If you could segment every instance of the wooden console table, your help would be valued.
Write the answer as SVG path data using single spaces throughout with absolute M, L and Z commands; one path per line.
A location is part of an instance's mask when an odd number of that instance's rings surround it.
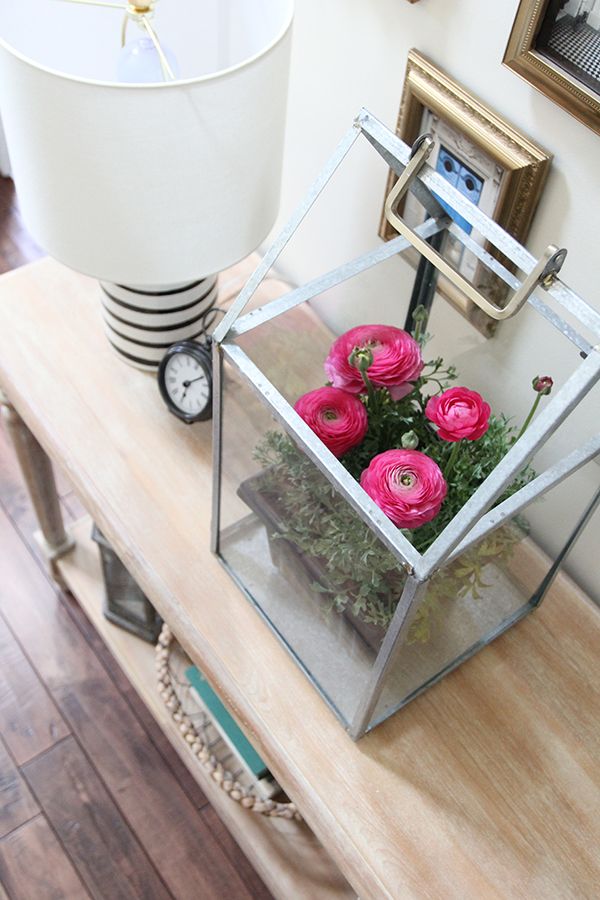
M 103 334 L 96 283 L 46 259 L 0 278 L 0 383 L 13 410 L 13 428 L 21 442 L 20 456 L 27 461 L 48 550 L 61 577 L 77 597 L 193 773 L 204 778 L 156 693 L 152 648 L 104 621 L 100 608 L 100 576 L 96 550 L 89 540 L 89 519 L 75 527 L 73 550 L 48 497 L 52 492 L 46 454 L 65 469 L 88 510 L 191 657 L 216 687 L 323 845 L 298 823 L 262 819 L 230 801 L 213 782 L 202 780 L 203 789 L 274 894 L 287 900 L 352 897 L 403 900 L 410 898 L 524 898 L 561 900 L 597 897 L 600 883 L 600 652 L 600 613 L 569 579 L 561 575 L 540 609 L 356 745 L 350 740 L 314 690 L 209 551 L 211 481 L 210 422 L 186 428 L 164 409 L 152 376 L 127 368 L 112 352 Z

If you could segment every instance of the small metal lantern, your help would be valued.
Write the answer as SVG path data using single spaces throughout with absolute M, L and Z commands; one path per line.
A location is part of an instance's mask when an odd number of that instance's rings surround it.
M 152 644 L 156 644 L 163 622 L 97 526 L 93 524 L 92 537 L 99 547 L 105 591 L 103 613 L 108 620 Z
M 562 482 L 600 453 L 600 434 L 595 435 L 498 503 L 503 493 L 600 379 L 600 314 L 557 278 L 566 252 L 550 246 L 540 261 L 425 163 L 432 141 L 425 135 L 410 149 L 370 114 L 362 111 L 288 224 L 283 229 L 213 335 L 214 389 L 214 480 L 212 549 L 355 739 L 384 720 L 532 611 L 541 601 L 561 562 L 600 500 L 600 490 L 590 497 L 575 530 L 562 520 L 556 522 L 556 532 L 564 535 L 562 549 L 532 581 L 529 560 L 534 549 L 521 513 L 545 493 L 559 490 Z M 421 553 L 381 510 L 295 411 L 292 405 L 300 394 L 316 385 L 302 358 L 307 338 L 286 316 L 291 310 L 412 247 L 489 315 L 500 320 L 515 314 L 525 304 L 572 344 L 574 370 L 504 457 L 428 548 Z M 400 236 L 242 316 L 243 310 L 353 145 L 362 136 L 399 177 L 386 203 L 386 216 Z M 448 231 L 514 292 L 504 307 L 495 306 L 446 262 L 431 239 Z M 323 529 L 339 512 L 336 546 L 325 551 L 304 552 L 293 528 Z M 413 230 L 398 216 L 398 203 L 410 188 L 428 212 L 427 221 Z M 374 587 L 386 617 L 377 634 L 371 618 L 365 617 L 362 587 Z M 485 247 L 456 226 L 439 203 L 439 198 L 476 229 Z M 482 579 L 472 590 L 462 574 L 471 565 L 474 553 Z M 311 512 L 308 526 L 302 518 L 307 496 L 316 497 L 322 513 Z M 493 547 L 505 540 L 517 549 L 500 562 Z M 525 274 L 522 282 L 497 260 L 500 253 Z M 358 568 L 378 582 L 356 584 Z M 422 641 L 423 615 L 429 615 L 430 634 Z M 314 351 L 319 334 L 307 335 Z M 286 452 L 296 469 L 281 462 Z M 272 347 L 279 348 L 279 361 L 273 361 Z M 372 559 L 385 560 L 375 572 Z

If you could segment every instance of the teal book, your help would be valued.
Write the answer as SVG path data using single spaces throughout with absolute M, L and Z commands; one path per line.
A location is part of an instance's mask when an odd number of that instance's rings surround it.
M 258 779 L 264 778 L 268 774 L 268 770 L 264 762 L 234 720 L 202 674 L 194 665 L 186 669 L 186 678 L 198 695 L 214 720 L 216 726 L 232 749 L 237 755 L 246 768 Z

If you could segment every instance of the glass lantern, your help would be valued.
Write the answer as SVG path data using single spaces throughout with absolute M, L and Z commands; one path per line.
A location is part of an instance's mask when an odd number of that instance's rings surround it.
M 364 110 L 307 196 L 213 335 L 215 385 L 213 551 L 353 737 L 358 739 L 516 623 L 539 604 L 570 547 L 600 500 L 600 492 L 586 499 L 573 521 L 559 521 L 560 549 L 552 559 L 540 553 L 530 536 L 529 510 L 545 495 L 569 493 L 569 477 L 600 453 L 600 434 L 539 470 L 538 452 L 600 378 L 600 316 L 557 278 L 565 252 L 551 248 L 539 262 L 425 163 L 427 140 L 412 150 Z M 298 328 L 297 307 L 364 273 L 413 246 L 492 316 L 505 319 L 527 304 L 541 316 L 542 328 L 558 330 L 574 347 L 572 372 L 464 506 L 425 550 L 418 551 L 405 533 L 396 527 L 292 408 L 298 396 L 316 387 L 332 338 L 311 313 Z M 362 136 L 400 176 L 385 208 L 400 237 L 244 315 L 246 305 L 344 157 Z M 504 307 L 497 309 L 443 261 L 428 239 L 449 227 L 449 205 L 527 274 L 521 282 L 461 230 L 470 247 L 514 291 Z M 398 198 L 411 188 L 431 213 L 423 224 L 412 231 L 396 213 Z M 534 458 L 537 472 L 507 497 L 505 490 Z
M 98 527 L 94 523 L 92 537 L 99 547 L 104 585 L 104 600 L 103 613 L 108 620 L 148 642 L 156 644 L 162 625 L 162 621 L 144 594 L 117 555 Z

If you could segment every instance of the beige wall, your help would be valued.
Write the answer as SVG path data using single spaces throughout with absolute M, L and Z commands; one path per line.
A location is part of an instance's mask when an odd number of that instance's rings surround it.
M 297 0 L 282 211 L 282 221 L 296 204 L 362 105 L 392 127 L 396 121 L 407 53 L 412 46 L 420 50 L 495 109 L 554 154 L 553 168 L 527 245 L 537 255 L 551 242 L 568 248 L 570 254 L 563 270 L 564 279 L 591 303 L 600 309 L 598 226 L 598 199 L 600 195 L 599 137 L 500 64 L 519 0 L 489 3 L 478 0 L 423 0 L 411 6 L 406 0 Z M 453 357 L 462 371 L 461 382 L 484 391 L 498 411 L 503 410 L 521 420 L 531 400 L 530 381 L 535 374 L 551 374 L 560 383 L 577 362 L 575 352 L 528 310 L 502 326 L 494 340 L 485 342 L 444 302 L 438 303 L 431 325 L 436 337 L 432 349 Z M 386 174 L 372 151 L 359 151 L 356 164 L 331 187 L 282 260 L 283 272 L 298 282 L 375 245 Z M 368 279 L 332 293 L 320 306 L 321 315 L 338 331 L 361 321 L 380 319 L 401 324 L 414 272 L 396 259 Z M 600 465 L 592 463 L 554 498 L 548 498 L 530 517 L 540 543 L 554 551 L 600 478 Z M 600 511 L 571 557 L 570 570 L 582 584 L 600 601 Z M 598 389 L 571 426 L 563 427 L 538 463 L 538 468 L 599 428 L 600 402 Z

